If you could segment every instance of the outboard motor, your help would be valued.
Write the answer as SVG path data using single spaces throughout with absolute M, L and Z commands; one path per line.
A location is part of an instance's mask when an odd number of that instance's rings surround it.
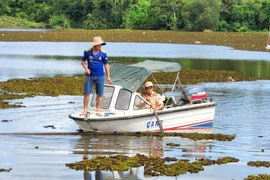
M 183 92 L 181 100 L 185 103 L 190 103 L 191 100 L 193 104 L 195 104 L 201 103 L 205 100 L 207 100 L 207 98 L 206 90 L 205 86 L 201 85 L 192 85 L 194 86 L 190 86 L 184 89 Z

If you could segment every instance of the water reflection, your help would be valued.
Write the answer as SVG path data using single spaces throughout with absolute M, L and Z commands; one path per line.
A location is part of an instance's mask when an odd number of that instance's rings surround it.
M 90 43 L 70 42 L 71 43 L 63 42 L 0 42 L 0 81 L 5 81 L 9 79 L 18 78 L 48 77 L 59 76 L 59 75 L 66 76 L 74 75 L 83 73 L 80 63 L 80 57 L 84 49 L 88 47 Z M 248 52 L 253 54 L 248 56 L 246 61 L 242 60 L 238 60 L 237 56 L 232 57 L 237 60 L 224 60 L 225 58 L 221 52 L 216 52 L 213 58 L 202 56 L 197 56 L 195 51 L 191 50 L 194 48 L 196 49 L 200 47 L 186 46 L 192 51 L 181 54 L 182 45 L 172 44 L 164 44 L 126 43 L 109 43 L 105 47 L 111 62 L 129 62 L 134 63 L 150 59 L 158 60 L 179 62 L 183 69 L 219 70 L 234 70 L 246 73 L 246 75 L 258 77 L 270 77 L 270 57 L 268 52 Z M 217 47 L 213 46 L 206 46 L 204 54 L 208 54 L 211 49 L 214 51 Z M 237 51 L 239 57 L 245 57 L 241 55 L 247 53 Z M 262 57 L 256 53 L 263 53 L 263 57 Z M 141 52 L 142 48 L 146 53 Z M 230 50 L 229 53 L 236 53 Z M 175 49 L 171 52 L 170 48 Z M 179 49 L 180 53 L 176 50 Z M 121 53 L 117 51 L 121 50 Z M 118 50 L 115 49 L 117 46 Z
M 205 59 L 216 59 L 239 60 L 261 60 L 270 61 L 269 52 L 247 51 L 239 50 L 235 50 L 229 47 L 224 46 L 206 45 L 198 45 L 178 44 L 156 43 L 124 43 L 108 42 L 105 49 L 110 57 L 137 57 L 160 58 L 182 58 Z M 89 47 L 89 42 L 0 42 L 0 54 L 8 54 L 31 55 L 38 55 L 73 56 L 81 56 L 84 50 Z
M 80 57 L 45 56 L 13 55 L 0 55 L 0 81 L 5 81 L 9 79 L 18 78 L 48 77 L 61 76 L 70 76 L 84 73 L 80 64 Z M 159 59 L 155 58 L 155 60 L 164 60 L 168 61 L 179 62 L 183 69 L 215 70 L 233 70 L 242 72 L 247 75 L 257 77 L 270 77 L 270 61 L 245 61 L 235 60 L 231 61 L 227 60 L 209 60 L 187 59 Z M 109 61 L 119 63 L 126 62 L 135 63 L 146 60 L 147 58 L 111 57 Z
M 236 60 L 231 60 L 217 59 L 213 60 L 207 59 L 183 59 L 177 58 L 169 59 L 153 58 L 151 59 L 173 62 L 177 62 L 181 65 L 181 69 L 187 69 L 208 70 L 232 70 L 242 72 L 246 75 L 256 77 L 269 77 L 270 75 L 270 61 L 260 61 L 258 60 L 254 61 L 248 60 L 250 61 Z M 111 57 L 110 59 L 114 62 L 127 62 L 134 63 L 143 61 L 149 59 L 147 58 L 134 58 L 126 57 L 128 58 L 118 57 Z
M 153 156 L 162 158 L 169 157 L 175 157 L 179 159 L 183 159 L 183 157 L 192 161 L 198 159 L 202 158 L 206 158 L 206 153 L 210 151 L 215 140 L 205 140 L 195 141 L 187 139 L 183 139 L 178 137 L 133 137 L 99 135 L 98 136 L 92 135 L 82 135 L 78 140 L 73 151 L 74 154 L 82 154 L 82 160 L 90 159 L 99 156 L 110 156 L 119 154 L 129 156 L 135 156 L 137 153 L 146 155 L 147 156 Z M 131 179 L 146 179 L 151 177 L 143 174 L 143 167 L 137 168 L 132 167 L 127 171 L 102 171 L 97 167 L 95 171 L 91 172 L 84 170 L 83 173 L 84 180 L 97 179 L 122 179 L 126 178 Z M 165 144 L 170 143 L 180 144 L 180 147 L 170 147 Z M 205 132 L 212 132 L 212 128 L 204 131 Z M 158 177 L 155 179 L 162 179 L 165 177 Z
M 152 156 L 161 157 L 163 156 L 162 138 L 150 137 L 143 138 L 130 137 L 126 138 L 122 136 L 104 136 L 100 135 L 96 136 L 90 135 L 82 135 L 78 142 L 74 151 L 72 152 L 75 154 L 82 154 L 82 159 L 84 160 L 93 158 L 99 156 L 104 156 L 122 154 L 129 156 L 134 156 L 138 153 L 143 154 L 147 156 Z M 117 179 L 121 179 L 132 176 L 132 177 L 137 179 L 136 176 L 138 168 L 131 168 L 127 171 L 101 171 L 98 167 L 94 172 L 90 172 L 86 170 L 83 170 L 83 174 L 84 180 L 90 180 Z

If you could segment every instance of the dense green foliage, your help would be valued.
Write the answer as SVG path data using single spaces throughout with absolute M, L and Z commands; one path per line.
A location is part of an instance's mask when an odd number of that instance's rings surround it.
M 198 31 L 202 31 L 206 29 L 217 31 L 233 31 L 237 32 L 252 31 L 267 31 L 269 26 L 270 18 L 270 0 L 3 0 L 0 4 L 0 16 L 4 17 L 8 16 L 23 19 L 34 22 L 44 23 L 51 28 L 72 28 L 95 29 L 134 29 L 157 30 Z

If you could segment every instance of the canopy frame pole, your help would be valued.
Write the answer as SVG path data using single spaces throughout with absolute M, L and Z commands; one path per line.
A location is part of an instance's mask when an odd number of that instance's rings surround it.
M 176 85 L 176 84 L 178 80 L 179 87 L 181 84 L 179 78 L 179 72 L 178 72 L 175 80 L 171 91 L 172 93 Z
M 177 76 L 176 78 L 171 92 L 173 92 L 174 89 L 176 85 L 176 81 L 178 81 L 179 86 L 181 87 L 182 91 L 186 96 L 188 99 L 190 103 L 190 105 L 193 104 L 192 100 L 191 99 L 186 92 L 183 87 L 182 83 L 180 81 L 179 75 L 180 71 L 179 73 L 178 71 Z
M 153 74 L 152 75 L 151 73 L 152 77 L 159 88 L 162 94 L 164 94 L 163 90 L 162 89 L 159 84 L 155 78 Z
M 179 86 L 183 89 L 181 90 L 184 91 L 184 89 L 182 83 L 180 81 L 179 75 L 177 77 L 177 78 Z M 180 72 L 177 73 L 179 74 Z

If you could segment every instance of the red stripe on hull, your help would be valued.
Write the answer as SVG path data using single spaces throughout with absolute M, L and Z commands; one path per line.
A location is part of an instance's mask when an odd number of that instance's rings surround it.
M 163 129 L 166 130 L 180 130 L 183 129 L 181 130 L 186 129 L 191 129 L 193 128 L 189 126 L 191 126 L 200 125 L 198 124 L 203 124 L 211 122 L 213 122 L 213 120 L 208 120 L 206 121 L 205 121 L 197 123 L 188 124 L 186 125 L 180 126 L 169 128 Z

